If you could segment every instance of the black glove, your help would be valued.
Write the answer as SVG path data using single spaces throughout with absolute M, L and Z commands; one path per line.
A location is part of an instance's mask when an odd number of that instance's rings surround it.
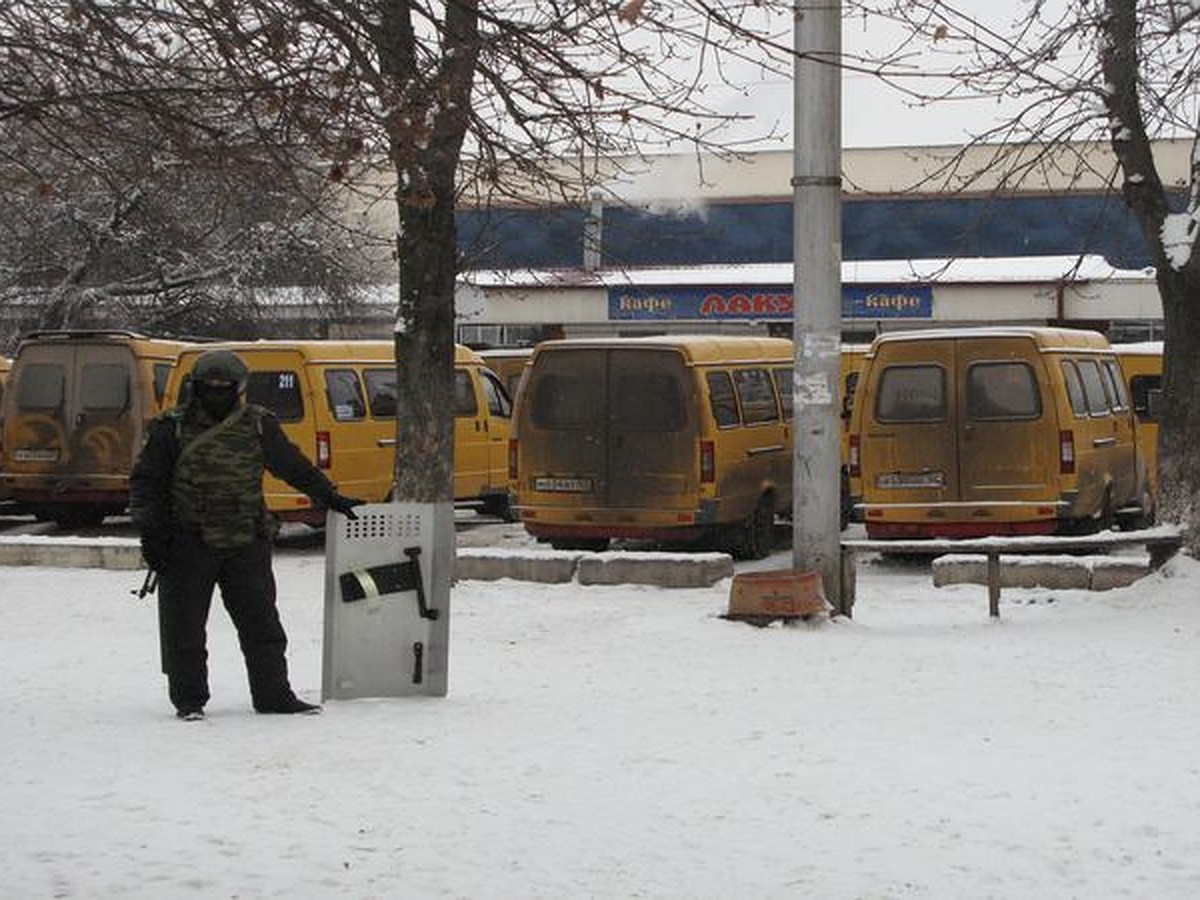
M 164 532 L 148 532 L 141 535 L 140 540 L 142 554 L 148 568 L 155 571 L 162 571 L 167 563 L 169 555 L 171 542 L 169 534 Z
M 335 491 L 330 496 L 327 504 L 329 508 L 345 516 L 351 520 L 357 520 L 358 516 L 353 511 L 354 507 L 365 504 L 364 500 L 345 496 Z

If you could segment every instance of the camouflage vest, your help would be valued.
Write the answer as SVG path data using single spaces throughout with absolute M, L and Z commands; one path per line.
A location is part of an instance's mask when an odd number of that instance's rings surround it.
M 176 418 L 176 433 L 180 447 L 171 484 L 171 501 L 174 518 L 186 529 L 198 531 L 205 543 L 214 548 L 233 548 L 245 546 L 267 531 L 267 517 L 262 490 L 264 459 L 260 439 L 260 408 L 245 404 L 216 425 L 207 426 L 186 417 Z

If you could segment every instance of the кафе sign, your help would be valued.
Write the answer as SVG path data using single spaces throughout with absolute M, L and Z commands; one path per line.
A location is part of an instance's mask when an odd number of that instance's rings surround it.
M 748 286 L 697 287 L 685 286 L 610 288 L 608 292 L 608 315 L 610 320 L 662 320 L 791 319 L 794 313 L 794 298 L 790 288 L 767 285 Z M 932 287 L 928 285 L 856 285 L 842 285 L 842 319 L 919 318 L 932 319 Z

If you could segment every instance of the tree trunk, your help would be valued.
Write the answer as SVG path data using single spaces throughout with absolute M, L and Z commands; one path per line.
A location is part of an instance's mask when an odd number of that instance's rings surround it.
M 429 503 L 453 501 L 454 349 L 455 232 L 453 198 L 419 209 L 407 204 L 398 190 L 401 231 L 396 241 L 400 260 L 400 311 L 396 331 L 398 436 L 396 464 L 396 499 Z
M 1170 213 L 1168 196 L 1156 166 L 1142 113 L 1139 80 L 1140 65 L 1137 0 L 1107 0 L 1100 59 L 1108 89 L 1105 96 L 1112 146 L 1124 176 L 1123 194 L 1126 205 L 1134 213 L 1153 260 L 1164 319 L 1164 370 L 1162 411 L 1159 435 L 1159 518 L 1189 527 L 1188 544 L 1194 555 L 1200 550 L 1200 530 L 1196 517 L 1200 510 L 1200 414 L 1200 261 L 1193 243 L 1191 257 L 1181 265 L 1177 250 L 1168 255 L 1162 229 Z M 1195 149 L 1191 174 L 1193 207 L 1197 197 L 1197 166 Z
M 1189 525 L 1188 545 L 1194 555 L 1200 556 L 1200 530 L 1197 526 L 1200 508 L 1200 403 L 1200 292 L 1194 258 L 1183 271 L 1159 268 L 1157 279 L 1163 306 L 1165 332 L 1163 398 L 1159 437 L 1159 507 L 1161 520 Z
M 397 179 L 399 302 L 396 337 L 397 365 L 397 415 L 396 500 L 426 503 L 453 502 L 454 398 L 454 302 L 457 270 L 456 179 L 463 142 L 469 126 L 471 93 L 479 50 L 477 0 L 459 0 L 446 6 L 442 38 L 444 59 L 432 72 L 424 72 L 419 64 L 412 8 L 401 0 L 385 0 L 377 37 L 381 71 L 390 81 L 388 127 L 390 159 Z

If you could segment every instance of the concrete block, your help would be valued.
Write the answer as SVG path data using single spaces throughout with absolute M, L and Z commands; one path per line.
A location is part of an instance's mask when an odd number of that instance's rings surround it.
M 464 548 L 457 551 L 454 576 L 457 580 L 496 580 L 505 578 L 546 583 L 563 583 L 572 581 L 575 575 L 578 561 L 584 554 L 580 552 L 530 549 L 521 550 L 492 548 Z
M 1133 557 L 1046 555 L 1000 555 L 1001 587 L 1107 590 L 1127 586 L 1148 574 L 1150 569 L 1148 559 Z M 931 567 L 935 586 L 964 583 L 987 585 L 986 556 L 974 554 L 951 554 L 934 559 Z
M 732 557 L 724 553 L 698 553 L 630 552 L 614 551 L 581 556 L 576 573 L 580 584 L 646 584 L 664 587 L 705 587 L 734 574 Z
M 1000 587 L 1011 587 L 1065 589 L 1088 589 L 1091 581 L 1090 567 L 1080 559 L 1067 556 L 1042 556 L 1000 555 Z M 987 556 L 982 554 L 948 554 L 934 560 L 931 567 L 934 585 L 939 587 L 951 584 L 987 584 Z
M 1092 560 L 1090 589 L 1100 591 L 1129 586 L 1151 572 L 1148 559 L 1109 557 L 1097 557 Z
M 55 538 L 49 537 L 0 538 L 0 565 L 27 565 L 53 567 L 85 567 L 118 570 L 137 570 L 145 567 L 138 540 L 122 538 Z
M 1076 557 L 1001 556 L 1001 587 L 1012 587 L 1060 589 L 1087 589 L 1090 585 L 1091 571 L 1086 562 Z

